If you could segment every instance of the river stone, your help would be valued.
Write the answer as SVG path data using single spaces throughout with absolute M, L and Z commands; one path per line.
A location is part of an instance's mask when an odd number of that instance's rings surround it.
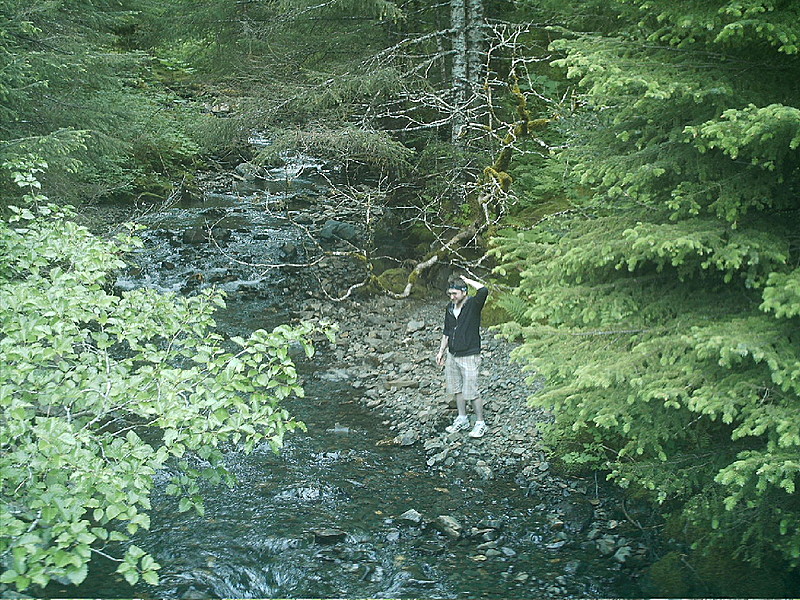
M 290 241 L 284 243 L 281 247 L 281 252 L 284 258 L 291 260 L 295 259 L 299 256 L 298 248 L 296 244 Z
M 203 600 L 207 598 L 208 594 L 204 593 L 193 586 L 190 586 L 187 590 L 183 592 L 180 596 L 181 600 Z M 16 597 L 22 597 L 14 595 Z
M 494 529 L 490 529 L 490 530 L 483 532 L 481 536 L 484 540 L 488 541 L 492 541 L 497 540 L 500 536 L 499 530 Z
M 333 528 L 324 528 L 312 530 L 316 542 L 322 544 L 332 544 L 340 542 L 344 540 L 346 536 L 345 532 L 341 530 Z
M 206 232 L 202 228 L 198 227 L 194 227 L 184 231 L 181 238 L 184 243 L 193 244 L 204 243 L 207 239 Z
M 255 177 L 261 174 L 261 169 L 256 165 L 252 163 L 248 162 L 242 162 L 237 165 L 234 169 L 235 173 L 243 177 Z M 220 194 L 215 194 L 215 196 L 223 196 Z M 211 195 L 209 193 L 209 198 Z
M 443 443 L 439 439 L 433 438 L 426 441 L 424 445 L 424 450 L 426 451 L 439 450 L 443 447 Z
M 413 320 L 407 323 L 406 330 L 407 333 L 413 333 L 424 329 L 426 325 L 424 321 L 419 320 Z
M 632 554 L 632 547 L 625 545 L 617 549 L 613 556 L 613 559 L 620 563 L 625 563 Z
M 439 515 L 434 521 L 434 526 L 448 537 L 455 540 L 461 536 L 462 526 L 455 518 L 447 515 Z
M 384 386 L 387 389 L 391 389 L 414 388 L 419 387 L 419 381 L 410 379 L 393 379 L 385 381 Z
M 491 468 L 486 465 L 481 465 L 479 464 L 474 466 L 474 470 L 479 477 L 483 480 L 491 480 L 494 478 L 494 474 Z
M 232 231 L 224 227 L 215 227 L 210 230 L 210 237 L 208 230 L 202 227 L 193 227 L 184 231 L 181 237 L 183 243 L 190 244 L 198 244 L 207 242 L 212 238 L 218 242 L 231 240 L 232 235 Z
M 348 369 L 344 368 L 333 368 L 319 375 L 319 379 L 327 381 L 336 382 L 342 382 L 346 381 L 351 378 L 351 374 Z
M 477 527 L 484 529 L 502 529 L 503 525 L 503 521 L 500 519 L 496 519 L 486 518 L 488 519 L 483 519 L 478 523 Z
M 419 512 L 414 509 L 409 509 L 399 516 L 398 519 L 419 525 L 422 521 L 423 517 Z
M 323 240 L 330 241 L 339 238 L 348 241 L 353 241 L 357 235 L 357 229 L 351 224 L 329 219 L 325 223 L 319 235 Z
M 211 237 L 217 241 L 227 241 L 231 239 L 232 235 L 232 230 L 224 227 L 214 227 L 211 231 Z
M 410 429 L 403 432 L 395 438 L 398 445 L 405 446 L 410 446 L 417 442 L 419 438 L 419 433 L 414 429 Z
M 591 525 L 594 519 L 594 508 L 585 496 L 576 495 L 572 495 L 559 503 L 557 510 L 565 524 L 567 529 L 571 531 L 583 531 Z
M 427 466 L 434 466 L 436 463 L 444 461 L 447 457 L 448 453 L 448 449 L 446 448 L 438 453 L 428 458 L 426 462 Z
M 615 550 L 616 546 L 616 538 L 606 535 L 595 541 L 596 546 L 601 555 L 605 556 L 609 556 L 613 554 Z

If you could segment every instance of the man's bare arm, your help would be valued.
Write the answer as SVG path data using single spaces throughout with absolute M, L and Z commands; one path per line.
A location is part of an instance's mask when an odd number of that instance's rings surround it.
M 468 285 L 472 287 L 477 290 L 481 288 L 486 287 L 483 283 L 469 278 L 464 275 L 460 275 L 460 278 Z

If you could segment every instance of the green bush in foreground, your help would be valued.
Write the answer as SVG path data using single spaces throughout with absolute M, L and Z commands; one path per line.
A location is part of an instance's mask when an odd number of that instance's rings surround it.
M 247 339 L 225 340 L 214 332 L 213 312 L 224 303 L 219 292 L 209 291 L 189 299 L 142 289 L 116 296 L 107 291 L 110 272 L 123 266 L 121 255 L 137 243 L 131 236 L 107 242 L 69 221 L 66 212 L 28 195 L 29 208 L 8 207 L 9 219 L 0 224 L 0 434 L 0 582 L 23 590 L 57 580 L 79 583 L 86 577 L 88 564 L 94 553 L 119 560 L 118 571 L 132 584 L 141 579 L 156 583 L 159 564 L 127 539 L 141 529 L 148 529 L 153 473 L 169 464 L 174 475 L 165 492 L 180 498 L 180 510 L 204 511 L 197 485 L 200 477 L 231 484 L 232 478 L 221 465 L 222 444 L 241 444 L 247 452 L 262 442 L 278 448 L 285 433 L 303 426 L 279 406 L 283 397 L 303 395 L 289 350 L 290 343 L 300 343 L 309 357 L 314 353 L 309 337 L 321 328 L 312 324 L 256 331 Z M 17 173 L 18 184 L 36 189 L 35 178 Z

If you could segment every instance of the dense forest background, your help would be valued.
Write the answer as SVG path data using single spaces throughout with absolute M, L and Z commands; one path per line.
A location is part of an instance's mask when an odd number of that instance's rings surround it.
M 715 580 L 720 595 L 788 595 L 800 561 L 800 500 L 796 488 L 800 463 L 800 236 L 797 224 L 800 185 L 800 6 L 792 0 L 452 0 L 437 5 L 417 0 L 208 0 L 0 0 L 0 178 L 3 250 L 0 259 L 0 473 L 0 582 L 26 591 L 58 578 L 81 582 L 92 554 L 110 554 L 125 537 L 148 525 L 150 474 L 170 461 L 195 451 L 215 465 L 201 473 L 186 466 L 171 488 L 186 510 L 202 510 L 197 478 L 223 478 L 218 441 L 275 441 L 296 425 L 275 407 L 287 394 L 302 393 L 285 358 L 285 344 L 300 339 L 311 354 L 312 327 L 257 333 L 232 354 L 211 334 L 214 293 L 181 299 L 142 292 L 116 297 L 106 283 L 136 238 L 102 239 L 75 223 L 71 206 L 160 203 L 164 198 L 195 193 L 196 172 L 246 162 L 272 164 L 290 150 L 341 162 L 353 186 L 353 201 L 403 208 L 408 235 L 418 243 L 410 265 L 370 264 L 369 289 L 401 296 L 422 288 L 433 264 L 446 263 L 491 274 L 504 292 L 491 313 L 503 333 L 521 342 L 516 358 L 546 380 L 546 391 L 530 400 L 555 412 L 547 443 L 566 469 L 596 469 L 637 497 L 655 503 L 674 546 L 653 567 L 667 594 L 692 594 L 695 580 Z M 135 546 L 128 546 L 119 568 L 129 581 L 155 580 L 158 565 Z M 157 449 L 145 443 L 130 422 L 160 431 Z M 266 151 L 255 152 L 247 141 L 255 130 L 271 139 Z

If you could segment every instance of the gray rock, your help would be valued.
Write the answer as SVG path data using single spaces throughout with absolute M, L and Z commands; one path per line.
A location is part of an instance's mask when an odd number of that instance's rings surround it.
M 483 480 L 491 480 L 494 478 L 494 474 L 492 470 L 489 466 L 485 465 L 475 465 L 473 469 L 479 477 Z
M 214 227 L 211 231 L 211 235 L 210 237 L 217 241 L 227 241 L 231 239 L 232 235 L 232 230 L 222 227 Z
M 594 518 L 594 508 L 585 496 L 575 495 L 571 495 L 559 503 L 557 509 L 568 530 L 573 531 L 583 531 L 590 527 Z
M 319 378 L 326 381 L 338 382 L 342 382 L 347 380 L 351 378 L 351 374 L 347 369 L 341 368 L 333 368 L 319 375 Z
M 180 597 L 184 600 L 202 600 L 208 597 L 208 594 L 204 593 L 197 589 L 193 586 L 190 586 Z M 29 596 L 21 596 L 15 595 L 12 597 L 18 598 L 26 598 Z M 7 596 L 7 597 L 11 597 L 13 596 Z
M 184 243 L 193 244 L 203 243 L 203 242 L 207 241 L 206 231 L 199 227 L 194 227 L 184 231 L 181 238 Z
M 581 571 L 583 565 L 582 565 L 581 561 L 577 560 L 571 560 L 566 563 L 564 567 L 564 572 L 570 575 L 574 575 Z
M 625 563 L 632 554 L 634 552 L 630 546 L 625 545 L 620 547 L 619 547 L 613 556 L 613 559 L 620 563 Z
M 346 536 L 345 532 L 341 530 L 333 528 L 323 528 L 319 529 L 316 529 L 312 531 L 316 543 L 323 544 L 332 544 L 340 542 L 344 540 Z
M 399 435 L 395 439 L 397 444 L 403 446 L 410 446 L 417 442 L 419 438 L 419 433 L 414 429 L 410 429 L 405 431 Z
M 489 541 L 493 541 L 498 539 L 500 536 L 500 532 L 496 529 L 492 529 L 485 531 L 481 534 L 482 539 Z
M 407 324 L 406 329 L 406 333 L 412 333 L 423 330 L 426 325 L 424 321 L 412 320 Z
M 392 389 L 415 388 L 419 387 L 419 381 L 410 379 L 392 379 L 384 382 L 384 387 L 387 389 Z
M 460 538 L 462 530 L 462 525 L 453 517 L 446 515 L 439 515 L 434 521 L 434 526 L 448 537 L 453 540 Z
M 448 453 L 447 449 L 446 449 L 428 458 L 426 462 L 428 466 L 433 466 L 438 463 L 444 461 L 446 458 Z
M 443 443 L 439 440 L 435 438 L 426 441 L 423 448 L 427 451 L 436 450 L 443 448 Z
M 281 247 L 281 252 L 284 257 L 285 258 L 290 260 L 295 259 L 299 256 L 299 252 L 298 248 L 296 244 L 290 241 L 284 243 Z
M 594 541 L 596 546 L 601 555 L 606 556 L 611 556 L 615 552 L 616 544 L 616 538 L 606 535 Z
M 488 518 L 486 519 L 482 519 L 477 525 L 478 528 L 485 529 L 502 529 L 504 522 L 500 519 L 492 519 Z
M 423 518 L 422 514 L 414 509 L 410 509 L 401 514 L 398 518 L 399 520 L 406 521 L 417 525 L 421 523 Z
M 351 433 L 351 429 L 347 426 L 343 426 L 337 422 L 334 425 L 334 427 L 326 429 L 326 433 L 341 434 L 347 434 Z
M 319 235 L 324 240 L 331 241 L 337 238 L 352 242 L 357 236 L 357 229 L 351 224 L 329 219 L 325 223 Z

